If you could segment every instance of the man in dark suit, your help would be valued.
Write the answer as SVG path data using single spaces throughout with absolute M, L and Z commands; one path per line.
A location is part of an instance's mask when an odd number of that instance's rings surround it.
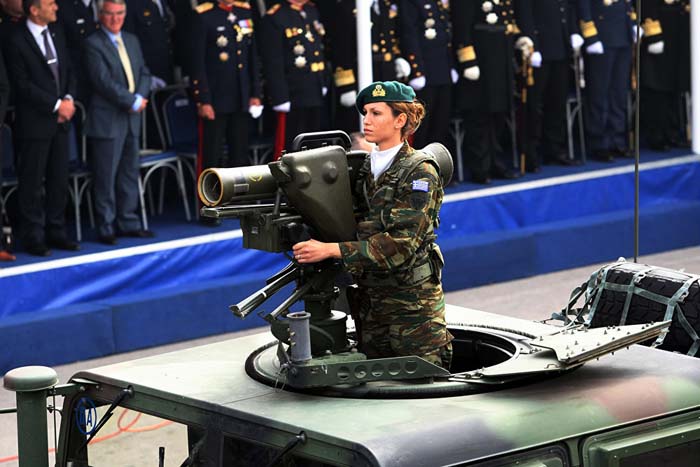
M 75 92 L 75 79 L 61 29 L 52 27 L 56 17 L 57 6 L 54 0 L 23 0 L 23 6 L 27 19 L 24 27 L 18 27 L 10 38 L 7 61 L 14 90 L 16 111 L 15 130 L 18 151 L 17 155 L 18 199 L 20 223 L 20 237 L 27 252 L 39 256 L 46 256 L 50 254 L 49 246 L 67 250 L 80 249 L 76 243 L 68 239 L 65 229 L 65 210 L 68 192 L 69 128 L 75 109 L 72 96 Z M 46 195 L 42 197 L 42 186 Z
M 2 49 L 0 49 L 0 127 L 4 121 L 4 120 L 8 102 L 10 89 L 9 82 L 6 72 L 5 64 L 2 53 Z M 15 259 L 13 255 L 3 249 L 5 241 L 0 241 L 0 261 L 11 261 Z M 2 166 L 2 158 L 9 156 L 2 153 L 2 133 L 0 133 L 0 166 Z M 3 218 L 0 218 L 0 226 L 2 226 Z M 0 182 L 2 177 L 0 172 Z
M 138 143 L 141 130 L 141 113 L 146 107 L 151 78 L 151 74 L 146 66 L 137 37 L 122 30 L 126 13 L 125 0 L 100 0 L 99 5 L 99 17 L 102 24 L 101 31 L 90 36 L 86 41 L 86 65 L 93 92 L 90 102 L 86 127 L 94 176 L 95 207 L 97 212 L 99 242 L 111 245 L 116 244 L 116 235 L 139 237 L 153 237 L 152 232 L 142 229 L 136 212 L 139 200 L 139 152 Z

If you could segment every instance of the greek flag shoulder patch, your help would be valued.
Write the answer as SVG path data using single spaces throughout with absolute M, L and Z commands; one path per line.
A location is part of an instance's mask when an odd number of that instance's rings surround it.
M 429 182 L 424 180 L 414 180 L 412 183 L 412 189 L 413 191 L 417 191 L 428 192 L 429 190 Z

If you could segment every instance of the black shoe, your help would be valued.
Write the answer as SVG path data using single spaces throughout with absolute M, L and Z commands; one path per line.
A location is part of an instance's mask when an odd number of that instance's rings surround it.
M 494 177 L 497 178 L 509 180 L 513 180 L 522 177 L 522 175 L 520 172 L 513 170 L 508 169 L 500 171 L 494 173 Z
M 98 236 L 98 241 L 103 244 L 108 245 L 116 245 L 117 241 L 115 236 L 111 234 L 107 235 L 102 235 Z
M 490 185 L 492 181 L 489 177 L 483 176 L 472 176 L 472 178 L 471 179 L 473 183 L 484 185 Z
M 534 165 L 528 166 L 526 163 L 526 172 L 531 173 L 537 173 L 541 172 L 541 167 L 538 165 Z
M 665 142 L 650 142 L 649 144 L 649 148 L 654 151 L 659 152 L 667 152 L 672 148 Z
M 610 151 L 614 156 L 619 157 L 631 159 L 635 158 L 634 153 L 634 152 L 630 150 L 625 148 L 615 147 Z
M 46 257 L 51 255 L 51 252 L 47 245 L 43 243 L 34 243 L 32 244 L 28 244 L 25 248 L 26 252 L 32 255 L 42 257 Z
M 138 230 L 120 232 L 116 235 L 122 237 L 145 238 L 151 238 L 155 236 L 153 232 L 149 230 L 138 229 Z
M 581 162 L 577 160 L 571 159 L 568 156 L 568 154 L 561 154 L 554 156 L 551 160 L 550 164 L 556 164 L 564 166 L 576 166 L 581 165 Z
M 606 150 L 598 149 L 600 150 L 594 150 L 592 153 L 592 158 L 598 161 L 605 162 L 613 162 L 614 160 L 614 156 L 610 151 Z
M 66 238 L 59 238 L 57 239 L 49 239 L 47 243 L 50 246 L 57 249 L 69 251 L 77 251 L 81 249 L 78 243 L 71 241 Z
M 204 226 L 211 227 L 217 227 L 221 225 L 222 224 L 222 220 L 218 218 L 208 217 L 203 216 L 199 218 L 199 223 Z

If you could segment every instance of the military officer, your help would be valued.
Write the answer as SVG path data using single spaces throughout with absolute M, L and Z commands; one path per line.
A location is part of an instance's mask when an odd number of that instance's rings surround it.
M 255 31 L 257 26 L 253 20 L 250 3 L 245 1 L 221 0 L 217 4 L 205 3 L 198 6 L 198 15 L 193 26 L 193 39 L 192 81 L 193 93 L 202 123 L 202 140 L 201 169 L 217 166 L 248 166 L 248 126 L 251 113 L 256 118 L 262 113 L 261 67 L 257 52 Z M 228 145 L 228 156 L 224 158 L 224 144 Z
M 400 13 L 401 43 L 403 55 L 409 62 L 411 69 L 409 84 L 417 93 L 418 98 L 426 104 L 427 118 L 416 132 L 413 143 L 419 149 L 431 142 L 436 141 L 450 146 L 449 133 L 450 113 L 447 109 L 451 108 L 452 84 L 457 81 L 457 72 L 454 68 L 454 62 L 452 50 L 452 27 L 450 19 L 450 6 L 448 0 L 401 0 L 399 4 Z M 456 1 L 453 6 L 466 2 Z
M 521 33 L 516 21 L 512 0 L 485 0 L 477 2 L 454 2 L 452 6 L 452 18 L 454 26 L 454 42 L 460 79 L 457 90 L 457 107 L 464 119 L 466 132 L 464 151 L 467 165 L 470 169 L 472 181 L 483 184 L 489 184 L 492 176 L 515 178 L 519 175 L 513 169 L 509 157 L 504 154 L 501 139 L 507 132 L 507 119 L 512 109 L 514 78 L 513 65 L 515 37 Z M 518 39 L 517 45 L 520 50 L 528 50 L 532 45 L 532 40 L 523 36 Z
M 139 39 L 147 66 L 152 74 L 152 89 L 156 89 L 165 85 L 173 83 L 173 49 L 171 37 L 171 32 L 174 25 L 174 16 L 170 6 L 169 0 L 127 0 L 127 14 L 124 25 L 124 29 L 136 35 Z
M 333 81 L 338 99 L 338 106 L 335 113 L 335 126 L 350 133 L 358 130 L 359 121 L 355 107 L 355 101 L 357 94 L 357 49 L 355 0 L 333 0 L 323 4 L 326 8 L 321 10 L 325 23 L 328 27 L 330 58 L 333 65 Z M 410 73 L 410 65 L 401 55 L 398 31 L 398 0 L 373 0 L 371 7 L 373 80 L 378 81 L 386 81 L 406 78 Z
M 549 163 L 571 164 L 567 155 L 566 102 L 570 84 L 570 64 L 573 47 L 580 51 L 583 40 L 577 31 L 575 9 L 569 0 L 519 0 L 516 6 L 517 23 L 522 32 L 533 40 L 533 50 L 529 59 L 533 72 L 533 84 L 527 91 L 527 112 L 524 147 L 527 171 L 537 172 L 543 160 Z
M 630 80 L 633 37 L 633 13 L 630 0 L 578 0 L 578 11 L 581 33 L 584 39 L 585 58 L 586 94 L 585 118 L 587 135 L 587 147 L 593 158 L 603 161 L 612 161 L 616 156 L 625 157 L 631 156 L 627 139 L 626 111 Z
M 324 53 L 324 43 L 326 31 L 317 8 L 313 3 L 306 0 L 287 0 L 273 6 L 262 19 L 261 36 L 265 38 L 260 45 L 271 104 L 278 115 L 276 150 L 278 154 L 282 147 L 289 150 L 293 139 L 299 133 L 317 131 L 321 128 L 321 112 L 324 97 L 327 91 L 326 61 Z
M 6 47 L 9 43 L 9 38 L 13 32 L 14 28 L 18 25 L 24 25 L 21 0 L 0 0 L 0 47 Z
M 665 151 L 672 146 L 680 145 L 685 138 L 680 134 L 679 109 L 680 95 L 690 90 L 690 0 L 643 0 L 642 5 L 642 24 L 644 33 L 641 50 L 641 118 L 647 143 L 652 150 Z
M 87 105 L 91 91 L 84 62 L 84 40 L 92 33 L 101 27 L 97 17 L 97 0 L 57 0 L 58 7 L 58 22 L 64 30 L 69 52 L 77 76 L 77 92 L 76 99 Z

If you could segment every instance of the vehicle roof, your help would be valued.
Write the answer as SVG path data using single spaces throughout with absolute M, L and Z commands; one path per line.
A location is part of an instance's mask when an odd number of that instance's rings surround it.
M 390 400 L 336 398 L 296 393 L 270 387 L 253 380 L 245 372 L 244 365 L 249 353 L 274 339 L 268 332 L 84 371 L 73 376 L 124 387 L 130 384 L 137 391 L 295 434 L 303 429 L 310 438 L 361 451 L 378 465 L 443 465 L 477 459 L 545 444 L 604 429 L 700 406 L 700 362 L 693 358 L 636 345 L 589 363 L 574 371 L 519 387 L 512 387 L 485 393 L 443 398 Z M 552 332 L 551 326 L 450 306 L 447 321 L 502 327 L 533 333 Z

